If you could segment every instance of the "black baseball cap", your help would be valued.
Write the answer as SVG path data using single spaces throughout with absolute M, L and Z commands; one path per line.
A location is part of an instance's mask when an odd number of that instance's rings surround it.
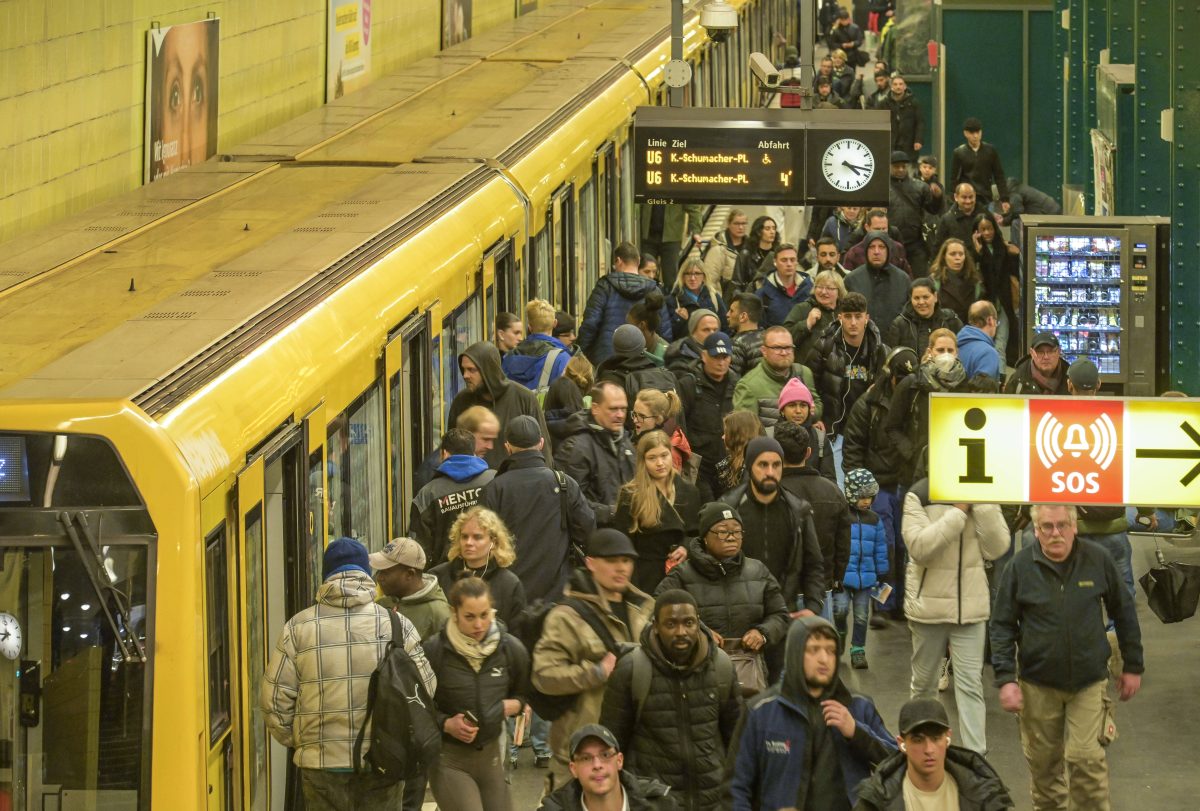
M 907 702 L 902 706 L 899 716 L 899 731 L 901 735 L 908 735 L 917 728 L 928 725 L 935 725 L 948 730 L 950 726 L 948 715 L 943 705 L 935 699 L 915 699 Z
M 979 118 L 973 117 L 968 117 L 963 123 L 963 130 L 970 132 L 982 131 L 982 123 Z
M 618 530 L 610 528 L 602 528 L 593 532 L 589 538 L 587 546 L 587 556 L 601 558 L 624 557 L 639 558 L 638 552 L 629 537 Z
M 1059 349 L 1060 344 L 1056 335 L 1051 332 L 1040 332 L 1035 335 L 1033 340 L 1030 345 L 1033 349 L 1040 346 L 1049 345 Z
M 596 738 L 609 747 L 619 752 L 620 748 L 619 743 L 611 731 L 603 725 L 597 724 L 589 724 L 580 728 L 573 733 L 569 741 L 569 753 L 573 757 L 580 746 L 590 738 Z
M 1081 358 L 1074 361 L 1068 369 L 1067 375 L 1069 380 L 1077 389 L 1094 390 L 1099 387 L 1100 381 L 1098 369 L 1095 363 L 1085 358 Z
M 911 158 L 905 151 L 896 150 L 891 153 L 891 164 L 904 163 L 911 163 Z

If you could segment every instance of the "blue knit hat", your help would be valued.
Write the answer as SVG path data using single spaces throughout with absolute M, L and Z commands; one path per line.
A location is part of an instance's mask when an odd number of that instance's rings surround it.
M 323 579 L 327 579 L 336 574 L 354 570 L 358 570 L 370 576 L 370 565 L 368 551 L 362 543 L 352 538 L 342 537 L 329 543 L 325 550 L 323 560 Z
M 879 485 L 869 470 L 862 469 L 849 470 L 845 475 L 844 490 L 848 500 L 853 501 L 866 497 L 874 497 L 879 491 Z

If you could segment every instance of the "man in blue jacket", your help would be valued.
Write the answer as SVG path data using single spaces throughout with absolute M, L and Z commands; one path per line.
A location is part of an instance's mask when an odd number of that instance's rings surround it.
M 998 324 L 996 307 L 989 301 L 977 301 L 971 305 L 968 311 L 968 323 L 958 331 L 958 356 L 963 365 L 968 379 L 978 374 L 983 374 L 1000 382 L 1002 367 L 999 353 L 995 347 L 994 340 Z
M 617 327 L 625 323 L 629 311 L 650 293 L 659 289 L 656 282 L 639 274 L 638 269 L 642 254 L 629 242 L 621 242 L 614 250 L 612 271 L 598 280 L 589 296 L 575 343 L 596 366 L 613 354 L 612 336 Z M 661 306 L 658 333 L 666 340 L 672 339 L 670 313 L 664 299 Z
M 832 625 L 821 617 L 810 616 L 797 619 L 789 628 L 785 654 L 786 664 L 783 679 L 751 705 L 748 711 L 736 761 L 732 787 L 733 811 L 776 811 L 787 808 L 850 811 L 857 799 L 857 785 L 868 776 L 876 765 L 896 750 L 895 738 L 889 734 L 870 697 L 852 695 L 838 677 L 837 634 Z
M 544 299 L 534 299 L 527 304 L 525 314 L 529 335 L 502 358 L 502 369 L 508 378 L 543 396 L 550 384 L 562 375 L 570 358 L 570 351 L 567 345 L 551 335 L 556 325 L 556 312 L 554 306 Z

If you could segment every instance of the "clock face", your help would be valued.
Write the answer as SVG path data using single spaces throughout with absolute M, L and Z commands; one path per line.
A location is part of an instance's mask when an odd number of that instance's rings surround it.
M 872 177 L 875 169 L 875 162 L 873 154 L 867 145 L 860 141 L 852 138 L 842 138 L 830 144 L 822 156 L 821 167 L 826 181 L 837 190 L 845 192 L 857 191 L 865 187 Z
M 21 630 L 18 620 L 9 613 L 0 613 L 0 653 L 10 660 L 16 660 L 20 654 L 22 646 L 22 639 Z

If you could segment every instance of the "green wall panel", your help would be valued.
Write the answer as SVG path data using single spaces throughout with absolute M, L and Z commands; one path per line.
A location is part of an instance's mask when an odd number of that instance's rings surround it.
M 1060 132 L 1061 92 L 1054 79 L 1061 76 L 1061 63 L 1055 54 L 1053 45 L 1056 16 L 1050 10 L 1028 12 L 1028 41 L 1030 84 L 1029 118 L 1025 130 L 1029 134 L 1028 155 L 1028 181 L 1034 186 L 1059 199 L 1062 183 L 1062 141 L 1053 134 Z
M 934 85 L 930 82 L 913 80 L 907 84 L 922 112 L 924 123 L 923 145 L 920 151 L 922 155 L 934 153 L 935 147 L 934 141 L 935 135 Z

